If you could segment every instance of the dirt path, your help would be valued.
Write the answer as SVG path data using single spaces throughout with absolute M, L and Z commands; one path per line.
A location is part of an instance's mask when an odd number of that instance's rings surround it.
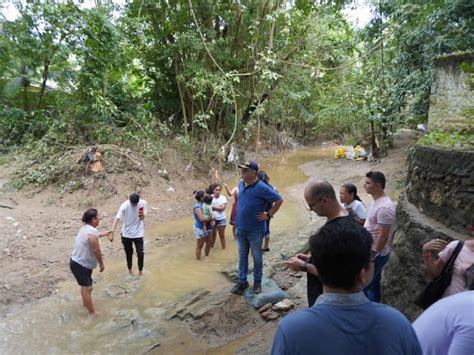
M 61 194 L 52 188 L 40 192 L 36 191 L 20 192 L 1 190 L 11 172 L 11 167 L 2 167 L 0 174 L 0 205 L 12 208 L 0 207 L 0 226 L 2 233 L 0 240 L 0 271 L 2 276 L 0 282 L 0 314 L 4 315 L 24 304 L 57 292 L 57 284 L 71 276 L 67 265 L 74 237 L 81 225 L 80 218 L 85 208 L 92 204 L 99 209 L 102 219 L 100 229 L 107 229 L 111 227 L 114 216 L 121 202 L 134 190 L 126 176 L 116 176 L 113 181 L 117 193 L 111 197 L 104 198 L 102 193 L 93 189 Z M 412 142 L 411 137 L 403 137 L 398 140 L 394 149 L 390 151 L 388 156 L 374 164 L 353 161 L 331 159 L 307 163 L 300 168 L 311 178 L 325 178 L 337 188 L 345 182 L 354 182 L 361 189 L 361 196 L 367 204 L 371 199 L 362 190 L 363 178 L 368 170 L 381 170 L 387 175 L 387 191 L 395 199 L 403 186 L 406 174 L 406 167 L 405 163 L 408 144 Z M 149 204 L 150 212 L 147 219 L 152 224 L 168 219 L 178 218 L 187 213 L 192 199 L 192 190 L 206 186 L 206 177 L 199 179 L 184 173 L 184 165 L 177 165 L 173 162 L 175 170 L 170 172 L 169 180 L 159 177 L 153 179 L 148 186 L 141 188 L 142 194 Z M 267 352 L 275 328 L 271 326 L 264 329 L 257 339 L 250 336 L 240 349 L 242 353 L 258 349 Z M 305 184 L 293 187 L 289 192 L 297 198 L 301 198 Z M 122 251 L 104 246 L 103 251 L 106 258 L 115 256 Z

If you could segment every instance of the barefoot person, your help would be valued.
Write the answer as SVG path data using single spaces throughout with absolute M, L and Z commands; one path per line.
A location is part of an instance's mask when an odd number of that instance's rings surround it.
M 203 202 L 206 195 L 204 191 L 195 191 L 194 195 L 197 202 L 193 207 L 194 223 L 194 231 L 196 238 L 196 246 L 195 255 L 197 260 L 201 260 L 201 254 L 204 244 L 206 245 L 205 250 L 205 256 L 208 256 L 211 248 L 211 244 L 210 237 L 211 228 L 207 228 L 206 225 L 212 220 L 212 216 L 204 217 L 203 208 Z
M 237 186 L 230 190 L 228 185 L 224 182 L 223 187 L 225 188 L 226 192 L 229 197 L 234 197 L 234 203 L 233 201 L 231 212 L 229 224 L 232 225 L 233 238 L 236 239 L 236 217 L 237 213 L 238 197 L 238 188 Z
M 123 244 L 126 256 L 128 271 L 130 275 L 133 275 L 132 267 L 133 253 L 133 243 L 135 245 L 138 261 L 138 266 L 139 276 L 143 276 L 144 256 L 144 221 L 145 217 L 148 212 L 147 202 L 141 198 L 138 194 L 135 193 L 130 196 L 128 200 L 122 203 L 114 221 L 112 229 L 113 233 L 110 240 L 113 241 L 114 235 L 117 225 L 120 220 L 123 222 L 121 231 L 122 243 Z
M 225 234 L 226 222 L 226 218 L 225 211 L 227 204 L 227 200 L 225 196 L 221 194 L 222 187 L 220 183 L 215 183 L 213 189 L 213 199 L 212 204 L 213 216 L 215 224 L 212 230 L 212 241 L 211 245 L 214 246 L 216 239 L 218 233 L 219 235 L 220 241 L 222 249 L 226 248 Z
M 92 284 L 92 270 L 97 267 L 98 262 L 100 272 L 104 272 L 104 265 L 99 242 L 99 238 L 111 234 L 112 231 L 100 232 L 96 229 L 99 224 L 99 218 L 97 209 L 90 208 L 83 214 L 82 221 L 84 224 L 79 231 L 75 239 L 73 251 L 70 260 L 70 268 L 78 283 L 81 288 L 81 293 L 83 304 L 91 315 L 96 313 L 92 302 L 91 294 L 93 289 Z
M 263 242 L 262 251 L 265 252 L 269 252 L 270 250 L 269 245 L 271 232 L 270 229 L 270 223 L 271 219 L 265 221 L 264 244 Z M 276 191 L 277 191 L 275 187 L 269 183 L 270 179 L 270 177 L 265 171 L 261 170 L 258 173 L 258 178 Z M 266 212 L 270 211 L 273 206 L 273 203 L 268 203 L 265 209 Z

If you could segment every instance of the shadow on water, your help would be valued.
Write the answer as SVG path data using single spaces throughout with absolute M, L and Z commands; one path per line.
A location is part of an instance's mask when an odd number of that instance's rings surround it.
M 237 261 L 237 251 L 230 227 L 226 230 L 227 250 L 221 250 L 218 240 L 210 256 L 199 262 L 194 259 L 195 240 L 192 231 L 192 216 L 147 227 L 145 267 L 144 278 L 126 276 L 124 260 L 120 258 L 106 260 L 106 270 L 102 273 L 94 272 L 95 283 L 93 298 L 100 315 L 94 318 L 87 316 L 84 308 L 80 307 L 80 296 L 78 287 L 72 279 L 62 284 L 57 294 L 28 305 L 9 315 L 0 322 L 0 353 L 9 354 L 35 353 L 46 354 L 83 353 L 144 353 L 151 348 L 153 353 L 182 354 L 191 351 L 195 354 L 206 354 L 212 349 L 194 339 L 178 320 L 167 320 L 167 314 L 177 300 L 196 288 L 203 288 L 212 292 L 229 288 L 233 284 L 219 271 Z M 297 167 L 311 160 L 331 157 L 333 149 L 323 149 L 308 149 L 282 154 L 260 162 L 261 168 L 267 171 L 271 178 L 271 182 L 285 197 L 286 201 L 272 225 L 272 229 L 279 232 L 295 230 L 301 223 L 307 222 L 309 216 L 303 211 L 302 196 L 296 199 L 287 195 L 288 189 L 309 179 Z M 164 246 L 158 247 L 155 240 L 178 235 L 183 235 Z M 238 342 L 220 353 L 232 353 Z M 115 241 L 114 248 L 120 248 L 119 242 Z M 229 201 L 227 214 L 233 201 Z M 229 185 L 236 184 L 237 177 Z

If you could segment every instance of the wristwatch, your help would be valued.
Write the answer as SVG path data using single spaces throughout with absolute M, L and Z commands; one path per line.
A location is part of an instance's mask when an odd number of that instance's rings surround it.
M 305 262 L 303 266 L 300 267 L 300 271 L 305 272 L 307 272 L 307 263 Z

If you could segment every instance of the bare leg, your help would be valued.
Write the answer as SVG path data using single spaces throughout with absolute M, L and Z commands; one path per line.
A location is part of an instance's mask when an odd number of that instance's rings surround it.
M 204 245 L 205 239 L 207 239 L 207 237 L 202 239 L 197 239 L 196 242 L 196 246 L 195 255 L 197 260 L 201 260 L 201 253 L 203 245 Z
M 226 225 L 222 225 L 217 227 L 217 231 L 218 231 L 221 244 L 223 250 L 224 249 L 226 248 L 225 231 Z
M 95 314 L 95 311 L 93 306 L 91 294 L 93 289 L 92 286 L 86 287 L 82 287 L 81 285 L 81 294 L 83 302 L 84 307 L 86 307 L 86 308 L 90 314 Z
M 211 240 L 211 244 L 210 242 L 212 248 L 214 248 L 215 243 L 217 235 L 217 226 L 213 226 L 215 227 L 213 228 L 210 236 Z
M 208 236 L 204 238 L 203 237 L 206 246 L 205 247 L 205 256 L 209 256 L 210 251 L 212 246 L 211 243 L 211 237 L 210 235 Z
M 234 240 L 236 240 L 236 225 L 234 225 L 236 224 L 232 225 L 232 229 L 233 235 Z

